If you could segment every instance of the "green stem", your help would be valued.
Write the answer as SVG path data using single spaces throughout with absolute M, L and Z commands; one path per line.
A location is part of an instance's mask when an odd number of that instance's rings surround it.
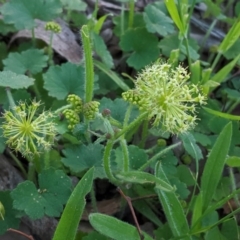
M 212 69 L 213 71 L 216 66 L 221 56 L 221 54 L 219 51 L 217 55 L 215 58 L 213 63 L 211 67 Z
M 235 101 L 234 101 L 232 105 L 231 105 L 227 111 L 227 113 L 231 113 L 239 104 L 240 103 L 240 99 L 239 99 Z
M 93 96 L 94 84 L 94 73 L 93 64 L 92 53 L 90 37 L 89 30 L 87 25 L 84 25 L 81 30 L 81 34 L 84 53 L 85 63 L 85 75 L 86 73 L 85 80 L 85 101 L 86 103 L 92 101 Z
M 229 172 L 231 183 L 232 188 L 232 192 L 236 191 L 237 187 L 236 188 L 236 183 L 233 171 L 231 167 L 229 167 Z M 239 203 L 238 195 L 235 195 L 234 198 L 234 200 L 238 209 L 239 205 L 240 207 L 240 201 Z
M 140 115 L 132 122 L 127 126 L 123 128 L 120 132 L 116 134 L 114 138 L 116 139 L 123 135 L 131 130 L 139 124 L 145 119 L 146 119 L 146 118 L 148 114 L 149 113 L 145 112 Z
M 28 175 L 27 179 L 31 181 L 35 182 L 35 168 L 33 163 L 31 162 L 29 162 L 28 169 Z
M 117 185 L 118 181 L 117 180 L 113 175 L 111 169 L 110 159 L 112 148 L 114 144 L 114 141 L 112 140 L 108 140 L 108 141 L 105 147 L 103 159 L 103 164 L 105 172 L 109 181 L 112 182 L 112 183 Z
M 20 169 L 25 178 L 27 179 L 28 177 L 27 173 L 22 164 L 20 160 L 19 162 L 19 159 L 8 149 L 7 148 L 7 152 L 15 162 Z
M 145 146 L 146 141 L 148 136 L 148 124 L 149 124 L 148 120 L 144 120 L 142 128 L 141 140 L 139 144 L 139 145 L 140 148 L 144 148 Z
M 34 48 L 36 44 L 35 32 L 35 30 L 33 27 L 31 31 L 32 33 L 32 41 Z
M 9 87 L 7 87 L 6 90 L 6 92 L 8 99 L 10 107 L 12 108 L 16 107 L 16 106 L 15 102 L 11 93 L 11 91 Z
M 161 151 L 159 152 L 150 159 L 143 165 L 137 170 L 142 171 L 144 170 L 150 165 L 159 159 L 159 157 L 160 157 L 165 154 L 172 149 L 173 149 L 181 144 L 181 142 L 179 142 L 177 143 L 172 145 L 168 147 L 167 147 Z
M 120 21 L 120 25 L 121 37 L 123 35 L 125 31 L 124 26 L 124 17 L 125 13 L 124 10 L 124 6 L 123 2 L 121 6 Z
M 49 65 L 53 65 L 53 60 L 52 62 L 53 55 L 52 46 L 53 36 L 54 34 L 51 30 L 50 37 L 50 41 L 48 47 L 48 55 L 49 59 L 48 62 L 49 60 Z
M 214 19 L 209 28 L 202 41 L 201 42 L 200 46 L 201 48 L 200 53 L 202 53 L 204 49 L 205 43 L 206 45 L 207 40 L 209 37 L 211 33 L 211 32 L 214 28 L 218 21 L 217 17 L 216 19 Z
M 123 171 L 125 172 L 129 171 L 129 154 L 126 140 L 123 137 L 123 135 L 120 140 L 120 144 L 122 149 L 123 155 Z
M 130 118 L 131 113 L 132 109 L 132 104 L 130 104 L 127 109 L 126 113 L 125 114 L 123 125 L 123 127 L 126 127 Z
M 93 181 L 92 187 L 90 192 L 91 202 L 92 207 L 94 212 L 98 212 L 97 203 L 95 193 L 94 186 L 95 188 L 94 183 Z
M 71 108 L 72 106 L 73 105 L 69 104 L 64 106 L 60 108 L 57 109 L 57 111 L 56 109 L 54 113 L 57 114 L 62 112 L 63 110 Z
M 133 27 L 134 17 L 135 2 L 134 0 L 129 0 L 129 14 L 128 25 L 128 29 L 131 29 Z

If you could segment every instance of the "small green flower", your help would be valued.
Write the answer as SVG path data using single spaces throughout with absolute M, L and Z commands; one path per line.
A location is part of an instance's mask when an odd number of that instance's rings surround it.
M 44 151 L 49 151 L 53 143 L 56 132 L 55 124 L 52 119 L 53 119 L 53 114 L 48 111 L 44 111 L 38 115 L 36 113 L 41 103 L 33 101 L 29 106 L 24 102 L 20 102 L 18 106 L 14 107 L 12 110 L 4 112 L 3 117 L 5 121 L 2 126 L 3 132 L 4 137 L 7 138 L 7 145 L 14 150 L 21 152 L 23 156 L 31 157 Z
M 189 75 L 186 70 L 180 64 L 177 68 L 173 68 L 170 63 L 162 62 L 157 62 L 152 65 L 145 68 L 138 76 L 135 82 L 135 89 L 123 93 L 123 98 L 138 106 L 140 110 L 148 113 L 148 118 L 153 121 L 153 126 L 159 126 L 160 122 L 165 131 L 166 130 L 174 134 L 185 132 L 194 127 L 197 119 L 196 114 L 196 104 L 205 104 L 205 97 L 202 93 L 202 91 L 199 86 L 187 82 L 189 78 Z
M 60 33 L 61 31 L 61 27 L 58 23 L 54 22 L 47 22 L 45 26 L 45 30 L 54 32 L 55 33 Z

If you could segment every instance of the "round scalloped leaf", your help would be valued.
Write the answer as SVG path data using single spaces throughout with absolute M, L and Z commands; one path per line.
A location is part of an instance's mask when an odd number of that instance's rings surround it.
M 5 64 L 4 70 L 9 70 L 19 74 L 23 74 L 27 71 L 29 71 L 33 74 L 35 74 L 41 72 L 43 68 L 47 66 L 48 55 L 47 57 L 42 50 L 36 49 L 29 49 L 29 50 L 21 52 L 22 53 L 10 53 L 7 58 L 3 60 L 4 66 Z
M 70 170 L 76 173 L 79 173 L 87 170 L 94 166 L 94 178 L 102 178 L 106 177 L 105 172 L 102 165 L 103 151 L 103 145 L 99 144 L 90 144 L 86 146 L 87 145 L 81 144 L 83 145 L 74 145 L 69 147 L 64 150 L 63 151 L 63 152 L 65 156 L 62 160 L 63 164 L 68 167 L 70 168 Z
M 67 201 L 71 193 L 71 188 L 72 184 L 70 178 L 61 170 L 48 169 L 39 174 L 39 189 L 30 181 L 26 181 L 21 183 L 12 191 L 11 196 L 13 199 L 13 205 L 15 209 L 21 210 L 25 212 L 31 219 L 37 219 L 42 218 L 45 214 L 51 217 L 59 217 L 63 209 L 63 206 Z
M 13 73 L 15 72 L 7 71 L 2 71 L 4 72 L 0 72 L 0 86 L 3 87 L 9 87 L 13 89 L 16 89 L 27 88 L 32 85 L 34 84 L 34 79 L 28 77 L 24 75 Z
M 35 24 L 35 19 L 39 19 L 45 21 L 49 21 L 56 18 L 62 11 L 61 5 L 59 1 L 57 0 L 30 0 L 32 1 L 26 0 L 10 0 L 2 6 L 0 11 L 3 15 L 5 23 L 12 24 L 19 30 L 24 29 L 29 29 L 34 28 Z
M 57 98 L 58 100 L 62 100 L 66 98 L 68 94 L 75 94 L 82 98 L 84 98 L 84 68 L 81 66 L 70 63 L 65 63 L 67 64 L 63 64 L 60 66 L 54 66 L 50 67 L 48 71 L 43 75 L 44 83 L 44 88 L 48 91 L 50 96 Z

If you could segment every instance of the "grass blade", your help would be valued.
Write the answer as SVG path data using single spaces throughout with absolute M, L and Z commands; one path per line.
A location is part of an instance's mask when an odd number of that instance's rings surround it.
M 205 166 L 201 180 L 201 188 L 203 199 L 203 212 L 207 209 L 211 201 L 221 177 L 226 158 L 227 155 L 229 150 L 232 133 L 232 124 L 230 121 L 224 128 L 220 134 L 210 153 Z
M 74 240 L 77 230 L 86 202 L 85 203 L 85 198 L 86 194 L 90 192 L 92 186 L 93 178 L 94 168 L 91 168 L 82 178 L 77 185 L 73 191 L 69 199 L 63 212 L 54 235 L 53 240 Z

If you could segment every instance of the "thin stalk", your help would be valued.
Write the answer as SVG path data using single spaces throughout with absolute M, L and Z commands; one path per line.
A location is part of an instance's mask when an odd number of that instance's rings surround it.
M 217 17 L 211 24 L 209 28 L 202 41 L 201 42 L 200 47 L 201 45 L 200 54 L 203 52 L 205 44 L 206 44 L 207 40 L 209 37 L 211 33 L 211 32 L 214 28 L 218 21 Z
M 145 112 L 140 115 L 132 122 L 127 126 L 122 129 L 121 131 L 116 134 L 114 138 L 116 139 L 123 135 L 131 130 L 136 126 L 141 123 L 145 118 L 146 120 L 146 118 L 148 114 L 149 113 Z
M 85 62 L 85 103 L 92 101 L 93 96 L 94 84 L 94 71 L 93 64 L 92 53 L 90 37 L 89 30 L 87 25 L 84 25 L 81 30 L 81 34 L 83 46 Z
M 130 118 L 131 113 L 132 109 L 132 104 L 130 104 L 127 109 L 126 113 L 125 114 L 123 125 L 123 127 L 126 127 Z
M 239 99 L 235 101 L 234 101 L 232 105 L 231 105 L 227 111 L 227 113 L 231 113 L 239 104 L 240 103 L 240 99 Z
M 176 143 L 168 147 L 167 147 L 161 151 L 159 152 L 150 159 L 137 170 L 142 171 L 144 170 L 150 165 L 156 161 L 163 155 L 165 154 L 172 149 L 173 149 L 181 144 L 181 142 L 177 142 L 179 143 Z
M 7 97 L 9 102 L 10 107 L 12 108 L 16 107 L 16 105 L 12 95 L 11 91 L 9 87 L 7 87 L 6 90 Z
M 129 154 L 128 150 L 127 143 L 123 136 L 122 136 L 120 140 L 120 143 L 123 155 L 123 171 L 125 172 L 129 171 Z
M 121 8 L 120 19 L 120 23 L 121 37 L 123 35 L 125 31 L 124 26 L 124 16 L 125 14 L 124 9 L 124 5 L 122 2 Z
M 95 194 L 95 190 L 94 187 L 95 189 L 94 183 L 93 181 L 92 187 L 90 192 L 91 202 L 92 207 L 94 212 L 98 212 L 97 203 Z
M 229 168 L 229 172 L 231 184 L 232 190 L 233 192 L 236 191 L 237 187 L 236 188 L 236 183 L 234 175 L 233 170 L 230 166 Z M 234 200 L 236 204 L 237 208 L 239 208 L 240 204 L 237 194 L 236 196 L 235 194 L 234 199 Z
M 129 14 L 128 25 L 128 29 L 131 29 L 133 27 L 134 17 L 135 3 L 135 1 L 133 0 L 129 0 Z
M 107 176 L 108 180 L 114 184 L 117 184 L 118 183 L 117 179 L 113 176 L 111 169 L 110 159 L 112 148 L 114 144 L 114 141 L 112 140 L 108 140 L 106 145 L 105 147 L 103 159 L 103 164 L 105 172 Z
M 139 144 L 140 149 L 141 148 L 144 148 L 145 146 L 146 141 L 148 136 L 148 124 L 149 124 L 148 120 L 144 120 L 142 127 L 141 140 Z
M 54 33 L 51 31 L 50 35 L 50 39 L 48 47 L 48 54 L 49 60 L 48 58 L 49 64 L 49 65 L 53 65 L 53 60 L 52 62 L 53 58 L 52 60 L 53 56 L 52 45 L 53 37 Z
M 32 41 L 34 48 L 36 44 L 35 31 L 34 26 L 31 31 L 32 33 Z
M 27 179 L 31 181 L 35 182 L 35 168 L 33 163 L 31 162 L 29 162 L 28 169 L 28 174 Z
M 220 58 L 222 54 L 218 52 L 217 56 L 216 56 L 212 65 L 211 67 L 214 71 L 214 69 L 219 61 Z

